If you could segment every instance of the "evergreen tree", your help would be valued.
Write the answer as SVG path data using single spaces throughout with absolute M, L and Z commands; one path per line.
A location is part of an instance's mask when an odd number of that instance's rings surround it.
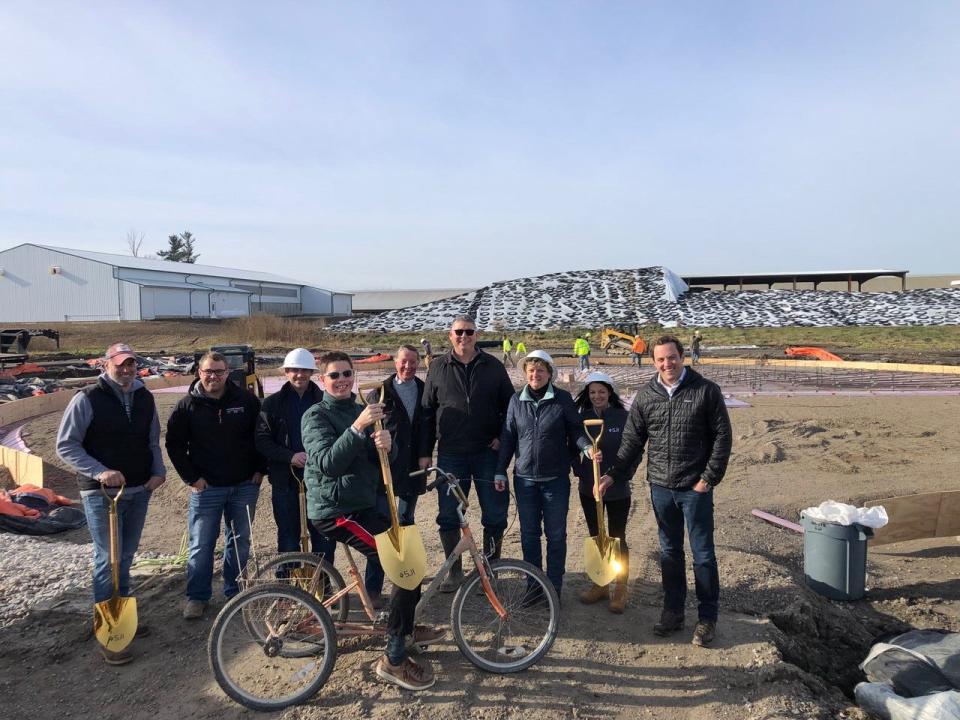
M 194 263 L 200 258 L 199 254 L 195 254 L 194 249 L 195 239 L 191 232 L 186 231 L 177 235 L 170 235 L 168 238 L 169 246 L 168 250 L 158 251 L 157 255 L 162 259 L 177 262 L 190 263 Z

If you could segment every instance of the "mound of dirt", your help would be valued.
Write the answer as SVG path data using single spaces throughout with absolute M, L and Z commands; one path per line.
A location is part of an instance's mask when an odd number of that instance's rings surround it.
M 16 488 L 17 484 L 10 471 L 6 466 L 0 465 L 0 489 L 5 490 L 12 490 Z

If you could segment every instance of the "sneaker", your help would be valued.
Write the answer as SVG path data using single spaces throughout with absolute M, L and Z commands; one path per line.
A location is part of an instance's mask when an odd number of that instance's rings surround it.
M 699 621 L 696 625 L 692 640 L 692 644 L 697 646 L 704 647 L 708 646 L 715 640 L 716 623 L 712 621 Z
M 665 608 L 661 614 L 661 618 L 654 626 L 653 630 L 654 634 L 663 637 L 667 636 L 682 629 L 684 625 L 684 615 Z
M 100 651 L 104 660 L 108 665 L 115 666 L 125 665 L 133 661 L 133 656 L 127 648 L 119 651 L 112 651 L 100 645 Z
M 408 656 L 400 665 L 395 666 L 390 663 L 388 658 L 383 656 L 374 668 L 377 676 L 389 682 L 408 690 L 417 691 L 427 689 L 435 683 L 435 677 L 428 663 L 423 660 L 415 661 Z
M 202 617 L 207 606 L 207 603 L 198 600 L 188 599 L 185 603 L 182 615 L 184 619 L 192 620 L 193 619 L 198 619 Z
M 446 629 L 436 627 L 427 625 L 421 625 L 417 624 L 410 639 L 410 643 L 422 651 L 429 645 L 445 638 L 447 634 Z

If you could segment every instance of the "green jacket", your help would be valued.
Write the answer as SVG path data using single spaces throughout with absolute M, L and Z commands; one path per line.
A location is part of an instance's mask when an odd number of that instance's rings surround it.
M 511 342 L 509 338 L 504 338 L 502 342 L 502 348 L 504 353 L 510 352 L 512 348 Z
M 362 406 L 356 403 L 354 394 L 349 399 L 339 400 L 325 393 L 322 400 L 308 409 L 303 417 L 301 427 L 303 444 L 308 457 L 304 472 L 307 495 L 308 518 L 314 520 L 338 517 L 375 506 L 378 485 L 381 481 L 377 453 L 369 434 L 357 435 L 350 427 L 363 410 Z
M 587 340 L 583 338 L 579 338 L 575 341 L 574 348 L 574 352 L 575 356 L 582 356 L 590 354 L 590 348 L 589 344 Z

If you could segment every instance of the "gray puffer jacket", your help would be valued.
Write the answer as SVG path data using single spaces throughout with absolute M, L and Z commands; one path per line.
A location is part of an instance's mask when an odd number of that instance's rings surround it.
M 608 474 L 616 481 L 629 480 L 625 476 L 631 467 L 635 468 L 643 456 L 644 447 L 648 445 L 647 482 L 675 489 L 689 489 L 701 478 L 713 487 L 719 484 L 725 474 L 732 446 L 731 426 L 721 390 L 718 386 L 688 367 L 681 383 L 671 398 L 654 376 L 648 384 L 640 388 L 629 413 L 615 467 Z

